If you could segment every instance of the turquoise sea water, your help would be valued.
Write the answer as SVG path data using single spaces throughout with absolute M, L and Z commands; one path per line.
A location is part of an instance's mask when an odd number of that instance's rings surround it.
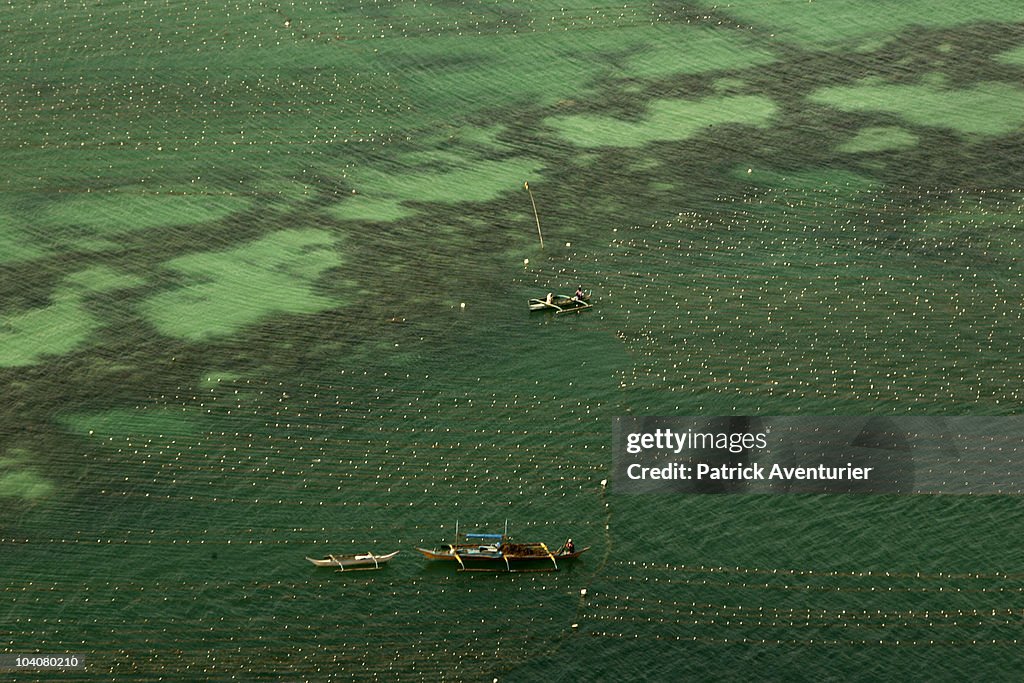
M 1001 415 L 1020 413 L 1024 85 L 1024 11 L 1017 2 L 735 2 L 716 5 L 466 2 L 361 2 L 336 5 L 39 2 L 5 7 L 0 195 L 0 367 L 6 399 L 0 406 L 0 652 L 86 654 L 88 670 L 52 676 L 64 680 L 763 680 L 1020 678 L 1024 573 L 1017 543 L 1024 521 L 1017 496 L 618 496 L 600 485 L 609 475 L 612 418 L 618 415 L 840 414 Z M 455 528 L 499 531 L 507 522 L 516 539 L 559 545 L 568 535 L 592 550 L 558 574 L 461 574 L 421 561 L 413 547 L 450 541 Z M 525 299 L 581 285 L 594 291 L 595 309 L 573 316 L 529 316 Z M 385 571 L 344 574 L 311 567 L 305 555 L 403 551 Z M 546 248 L 540 250 L 526 180 L 537 202 Z

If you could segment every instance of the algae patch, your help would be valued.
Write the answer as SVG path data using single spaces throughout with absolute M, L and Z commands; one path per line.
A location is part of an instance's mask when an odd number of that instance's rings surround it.
M 714 96 L 698 100 L 667 99 L 655 101 L 651 106 L 644 120 L 635 122 L 600 115 L 582 115 L 549 118 L 548 123 L 563 138 L 580 147 L 586 148 L 609 147 L 640 147 L 652 142 L 690 139 L 717 125 L 740 124 L 761 127 L 767 126 L 776 116 L 777 106 L 768 98 L 757 96 Z
M 31 470 L 22 470 L 8 473 L 0 473 L 0 498 L 11 497 L 32 501 L 36 501 L 49 495 L 54 489 L 53 485 Z
M 337 219 L 390 222 L 413 215 L 416 211 L 402 202 L 427 202 L 452 205 L 468 202 L 484 202 L 493 200 L 505 193 L 518 191 L 521 187 L 519 180 L 540 173 L 545 164 L 537 160 L 523 157 L 501 160 L 479 160 L 458 165 L 452 164 L 440 172 L 428 169 L 428 156 L 418 155 L 410 160 L 419 163 L 416 172 L 392 173 L 370 168 L 354 172 L 351 179 L 358 189 L 358 193 L 327 210 Z M 434 154 L 439 162 L 451 161 L 444 154 Z
M 850 153 L 859 153 L 885 151 L 911 148 L 918 145 L 919 137 L 902 128 L 891 126 L 866 127 L 859 131 L 855 137 L 838 147 L 839 151 Z
M 204 428 L 198 425 L 193 418 L 167 409 L 145 409 L 115 408 L 101 412 L 77 413 L 63 416 L 60 421 L 68 428 L 77 433 L 103 439 L 120 439 L 134 436 L 140 438 L 180 438 L 195 437 L 205 432 Z
M 133 187 L 121 192 L 95 193 L 85 194 L 54 203 L 46 210 L 46 218 L 55 225 L 72 225 L 85 226 L 98 235 L 109 235 L 184 224 L 212 222 L 248 208 L 252 203 L 250 198 L 226 195 L 214 196 L 203 194 L 189 194 L 195 191 L 188 188 L 144 195 Z
M 4 457 L 0 457 L 0 498 L 17 498 L 28 501 L 36 501 L 49 495 L 54 489 L 53 484 L 48 481 L 32 469 L 25 466 L 30 459 L 30 454 L 21 449 L 13 449 Z
M 20 367 L 35 364 L 45 357 L 69 353 L 84 343 L 104 323 L 87 309 L 86 300 L 88 295 L 135 287 L 142 283 L 140 278 L 124 274 L 107 267 L 99 266 L 72 273 L 54 291 L 49 305 L 7 315 L 0 327 L 0 367 Z
M 961 133 L 991 136 L 1006 135 L 1019 131 L 1024 123 L 1024 88 L 1002 82 L 984 82 L 969 88 L 958 89 L 948 88 L 936 83 L 926 83 L 909 85 L 883 84 L 865 81 L 854 85 L 823 88 L 809 96 L 812 101 L 850 112 L 880 112 L 896 114 L 915 125 L 956 130 Z
M 160 332 L 169 336 L 195 341 L 231 334 L 249 325 L 278 314 L 313 314 L 337 307 L 341 303 L 315 292 L 317 280 L 327 272 L 342 265 L 343 260 L 337 249 L 335 236 L 325 231 L 308 229 L 281 230 L 260 239 L 229 250 L 191 254 L 168 261 L 164 266 L 174 274 L 178 286 L 150 297 L 141 305 L 143 313 Z

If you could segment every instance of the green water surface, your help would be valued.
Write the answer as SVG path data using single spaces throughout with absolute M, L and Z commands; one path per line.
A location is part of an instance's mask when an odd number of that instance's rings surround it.
M 600 483 L 609 478 L 612 417 L 623 415 L 1006 415 L 1019 413 L 1024 362 L 1021 341 L 1023 11 L 1018 2 L 733 2 L 725 4 L 435 1 L 325 4 L 39 3 L 7 7 L 0 187 L 0 370 L 7 393 L 0 409 L 0 550 L 5 579 L 0 604 L 0 653 L 84 653 L 89 666 L 60 680 L 879 680 L 1017 680 L 1021 666 L 1020 502 L 1012 496 L 621 496 Z M 464 574 L 426 563 L 414 549 L 448 542 L 460 530 L 501 531 L 507 521 L 515 539 L 559 546 L 569 535 L 589 552 L 557 573 Z M 345 574 L 311 566 L 306 555 L 402 551 L 386 571 Z M 574 316 L 529 315 L 528 297 L 593 289 L 595 308 Z M 528 181 L 546 242 L 540 249 Z

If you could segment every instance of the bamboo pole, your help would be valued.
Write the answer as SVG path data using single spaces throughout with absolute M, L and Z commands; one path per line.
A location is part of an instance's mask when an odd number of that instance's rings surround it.
M 541 250 L 544 248 L 543 238 L 540 225 L 539 216 L 534 198 L 532 192 L 529 187 L 528 182 L 524 182 L 524 187 L 528 191 L 532 204 L 539 237 Z
M 545 544 L 543 543 L 540 544 L 544 551 L 552 561 L 554 565 L 555 570 L 559 569 L 558 568 L 557 562 L 554 556 Z

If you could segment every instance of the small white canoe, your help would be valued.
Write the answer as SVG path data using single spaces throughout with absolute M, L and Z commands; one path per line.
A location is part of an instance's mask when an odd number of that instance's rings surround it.
M 368 569 L 379 569 L 385 565 L 401 551 L 396 551 L 385 555 L 375 555 L 371 553 L 350 555 L 328 555 L 325 559 L 305 558 L 318 567 L 336 567 L 341 570 Z

